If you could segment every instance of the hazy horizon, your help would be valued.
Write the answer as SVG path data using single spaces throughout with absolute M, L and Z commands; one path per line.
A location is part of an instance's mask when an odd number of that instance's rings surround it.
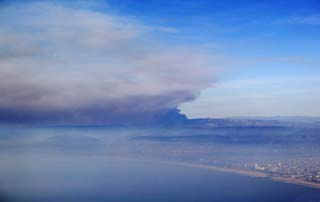
M 320 0 L 222 0 L 11 0 L 0 0 L 0 202 L 172 202 L 271 202 L 320 202 L 320 4 Z

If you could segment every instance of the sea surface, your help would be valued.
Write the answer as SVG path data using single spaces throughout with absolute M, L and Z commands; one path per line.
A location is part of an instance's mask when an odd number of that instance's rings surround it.
M 185 167 L 176 165 L 169 165 L 158 162 L 148 162 L 92 156 L 42 155 L 19 155 L 15 156 L 1 157 L 0 176 L 0 201 L 5 202 L 100 202 L 169 202 L 273 202 L 320 202 L 320 190 L 296 185 L 277 182 L 264 178 L 257 178 L 196 168 Z

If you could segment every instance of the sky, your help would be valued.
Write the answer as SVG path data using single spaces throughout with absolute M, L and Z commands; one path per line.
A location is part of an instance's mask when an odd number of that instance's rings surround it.
M 215 118 L 241 116 L 320 116 L 320 75 L 320 1 L 309 0 L 299 1 L 264 1 L 164 0 L 149 0 L 47 1 L 5 1 L 0 1 L 0 111 L 0 121 L 13 122 L 33 121 L 38 122 L 77 123 L 101 123 L 147 121 L 153 120 L 173 111 L 183 113 L 189 118 Z

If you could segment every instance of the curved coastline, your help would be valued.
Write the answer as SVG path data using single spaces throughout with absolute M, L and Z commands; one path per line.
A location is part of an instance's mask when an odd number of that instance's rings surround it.
M 320 184 L 306 181 L 298 179 L 279 177 L 274 177 L 262 172 L 256 171 L 252 171 L 239 169 L 227 168 L 213 166 L 200 164 L 184 163 L 168 162 L 164 162 L 162 163 L 167 163 L 173 165 L 178 165 L 188 167 L 198 168 L 210 170 L 237 174 L 244 175 L 251 177 L 267 178 L 271 180 L 280 182 L 287 183 L 304 186 L 312 188 L 320 189 Z
M 304 186 L 312 188 L 320 189 L 320 184 L 306 181 L 299 179 L 290 178 L 278 177 L 270 177 L 271 180 L 280 182 L 293 184 L 298 185 Z
M 252 171 L 239 169 L 227 168 L 213 166 L 198 164 L 187 163 L 183 163 L 167 162 L 168 164 L 175 165 L 179 165 L 183 166 L 190 167 L 205 169 L 209 170 L 216 171 L 231 173 L 249 176 L 251 177 L 268 178 L 271 180 L 280 182 L 287 183 L 304 186 L 312 188 L 320 189 L 320 184 L 306 181 L 299 179 L 280 177 L 274 177 L 262 172 L 256 171 Z
M 166 163 L 172 165 L 182 166 L 187 167 L 204 169 L 214 171 L 224 172 L 237 174 L 244 175 L 252 177 L 260 177 L 265 178 L 263 177 L 268 177 L 268 175 L 262 172 L 257 171 L 253 171 L 237 169 L 220 167 L 207 165 L 201 164 L 185 163 L 181 162 L 160 161 L 163 163 Z
M 206 170 L 230 173 L 248 176 L 250 177 L 267 178 L 274 181 L 293 184 L 307 187 L 311 188 L 320 189 L 320 184 L 306 181 L 298 179 L 287 178 L 281 177 L 274 177 L 262 172 L 258 171 L 253 171 L 241 169 L 227 168 L 208 165 L 202 164 L 189 163 L 181 162 L 154 160 L 139 159 L 125 158 L 118 158 L 118 159 L 134 161 L 159 163 L 170 165 L 186 167 L 193 168 L 205 169 Z

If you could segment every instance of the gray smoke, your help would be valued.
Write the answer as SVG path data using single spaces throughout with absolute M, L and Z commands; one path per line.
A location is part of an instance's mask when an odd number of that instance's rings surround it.
M 2 5 L 0 12 L 0 121 L 37 121 L 66 123 L 70 122 L 79 123 L 102 123 L 127 121 L 132 118 L 143 121 L 150 119 L 177 107 L 180 103 L 189 101 L 195 98 L 201 90 L 209 86 L 212 81 L 212 70 L 209 66 L 211 59 L 208 55 L 197 52 L 191 48 L 187 50 L 162 43 L 151 36 L 156 32 L 164 32 L 172 29 L 145 25 L 133 18 L 116 15 L 91 9 L 63 4 L 46 2 L 33 2 L 33 3 Z

